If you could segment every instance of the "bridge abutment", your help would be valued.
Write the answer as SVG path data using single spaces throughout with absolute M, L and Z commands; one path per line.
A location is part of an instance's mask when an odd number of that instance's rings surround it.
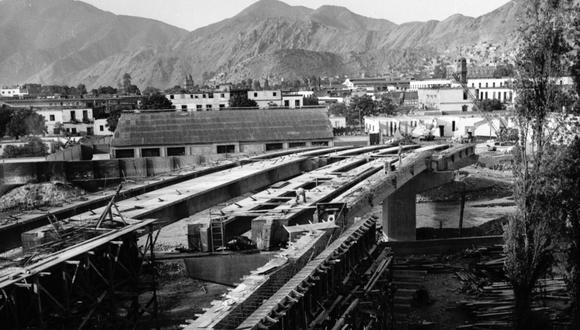
M 385 198 L 382 205 L 383 230 L 390 241 L 412 241 L 416 240 L 416 195 L 421 192 L 435 188 L 442 185 L 453 181 L 454 177 L 454 172 L 450 171 L 441 172 L 431 171 L 426 171 L 416 176 Z

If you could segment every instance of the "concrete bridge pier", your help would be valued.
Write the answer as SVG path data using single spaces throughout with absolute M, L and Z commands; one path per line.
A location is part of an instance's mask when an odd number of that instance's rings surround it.
M 412 241 L 416 240 L 416 195 L 421 192 L 435 188 L 449 182 L 453 181 L 454 175 L 453 171 L 438 172 L 434 171 L 426 171 L 416 176 L 388 196 L 383 202 L 382 208 L 383 222 L 383 230 L 390 241 Z

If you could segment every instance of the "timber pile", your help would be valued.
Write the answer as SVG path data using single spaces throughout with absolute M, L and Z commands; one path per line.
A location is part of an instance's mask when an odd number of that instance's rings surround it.
M 468 258 L 475 258 L 476 262 L 472 263 L 468 270 L 461 270 L 456 272 L 456 276 L 463 282 L 463 291 L 474 297 L 474 299 L 459 301 L 457 306 L 470 312 L 476 320 L 471 324 L 466 324 L 456 329 L 510 329 L 512 325 L 512 319 L 514 303 L 514 297 L 511 284 L 506 282 L 503 267 L 505 259 L 501 245 L 465 251 L 464 256 Z M 544 315 L 552 321 L 553 327 L 566 326 L 561 320 L 567 321 L 567 316 L 565 311 L 567 307 L 568 297 L 564 280 L 560 278 L 544 279 L 540 280 L 537 288 L 533 295 L 532 310 Z
M 466 309 L 472 313 L 476 320 L 474 323 L 459 327 L 456 329 L 506 329 L 511 328 L 511 322 L 513 313 L 514 299 L 512 287 L 508 282 L 495 282 L 490 285 L 483 287 L 481 293 L 476 299 L 470 300 L 459 301 L 458 306 Z M 537 289 L 533 296 L 532 310 L 535 312 L 540 312 L 552 321 L 553 326 L 565 326 L 565 322 L 567 318 L 566 309 L 568 298 L 565 284 L 563 279 L 545 279 L 540 281 Z

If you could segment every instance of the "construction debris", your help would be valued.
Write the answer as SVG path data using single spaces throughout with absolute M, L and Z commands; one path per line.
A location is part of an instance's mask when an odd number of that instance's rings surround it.
M 14 189 L 0 197 L 0 212 L 16 211 L 20 212 L 42 207 L 57 206 L 78 198 L 86 194 L 86 192 L 80 189 L 67 184 L 57 182 L 53 183 L 28 184 Z M 9 220 L 0 215 L 0 225 Z

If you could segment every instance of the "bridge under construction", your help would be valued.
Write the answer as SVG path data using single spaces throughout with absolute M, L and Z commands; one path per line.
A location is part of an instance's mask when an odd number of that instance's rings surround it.
M 75 214 L 55 212 L 44 217 L 47 222 L 27 220 L 8 228 L 6 232 L 21 232 L 21 241 L 14 246 L 5 247 L 0 264 L 0 320 L 10 328 L 87 328 L 109 324 L 124 327 L 158 327 L 158 315 L 155 242 L 163 227 L 212 207 L 211 218 L 192 227 L 190 249 L 210 254 L 224 249 L 229 241 L 240 236 L 248 237 L 261 251 L 276 250 L 280 252 L 242 278 L 241 283 L 229 292 L 224 300 L 217 301 L 188 328 L 243 329 L 306 329 L 324 327 L 339 328 L 365 320 L 370 328 L 389 329 L 393 327 L 395 302 L 390 279 L 393 254 L 381 241 L 406 241 L 415 239 L 415 194 L 454 180 L 456 170 L 476 162 L 473 145 L 444 145 L 412 146 L 383 145 L 360 148 L 322 148 L 245 161 L 223 169 L 181 178 L 142 193 L 124 194 L 121 187 L 105 205 L 78 207 Z M 382 218 L 369 217 L 371 207 L 382 204 Z M 247 196 L 218 210 L 215 206 L 242 195 Z

